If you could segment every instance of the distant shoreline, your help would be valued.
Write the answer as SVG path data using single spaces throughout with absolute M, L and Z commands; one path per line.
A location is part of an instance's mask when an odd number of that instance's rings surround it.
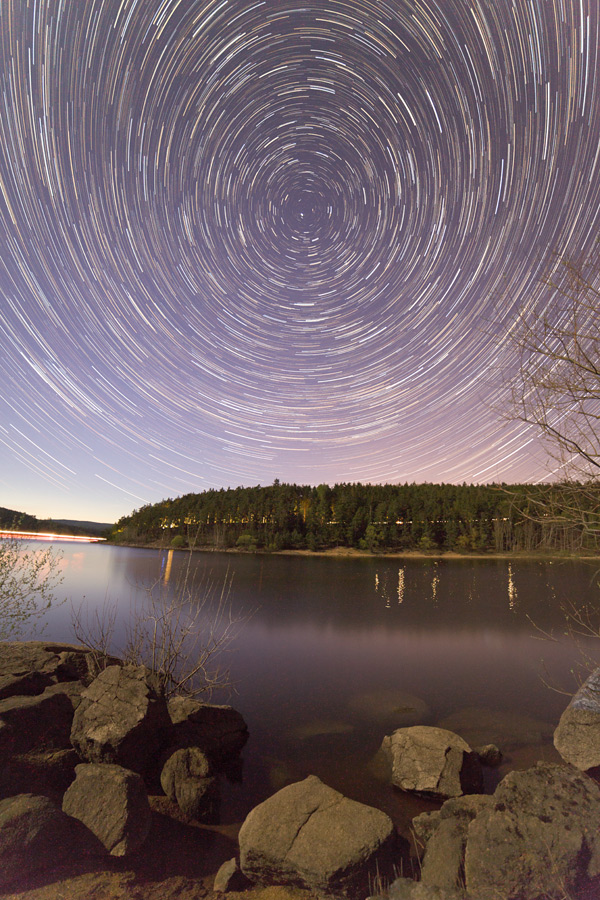
M 304 549 L 263 550 L 259 549 L 251 551 L 239 548 L 219 548 L 207 546 L 174 548 L 161 541 L 142 543 L 108 541 L 108 545 L 144 549 L 149 549 L 166 551 L 204 553 L 224 553 L 236 555 L 275 556 L 346 559 L 350 558 L 391 559 L 472 560 L 490 560 L 495 559 L 518 560 L 543 560 L 547 559 L 564 560 L 600 561 L 600 555 L 584 555 L 575 553 L 538 551 L 490 552 L 474 552 L 462 553 L 455 551 L 425 551 L 415 550 L 372 552 L 349 547 L 338 547 L 315 551 Z

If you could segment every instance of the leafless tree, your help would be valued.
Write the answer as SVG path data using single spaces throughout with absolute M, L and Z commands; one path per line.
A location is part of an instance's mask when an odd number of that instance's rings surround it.
M 510 333 L 519 356 L 519 363 L 516 374 L 511 380 L 508 416 L 534 426 L 539 431 L 553 461 L 555 479 L 540 487 L 532 501 L 532 509 L 549 526 L 578 529 L 584 545 L 596 546 L 600 536 L 600 248 L 584 259 L 559 257 L 545 281 L 546 290 L 538 305 L 523 312 Z

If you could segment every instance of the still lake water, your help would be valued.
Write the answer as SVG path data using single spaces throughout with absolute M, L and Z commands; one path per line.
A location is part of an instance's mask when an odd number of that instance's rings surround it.
M 192 559 L 199 576 L 219 586 L 232 577 L 230 600 L 234 615 L 248 616 L 226 658 L 237 688 L 231 698 L 214 696 L 212 702 L 230 702 L 244 715 L 250 729 L 241 783 L 226 785 L 223 802 L 223 823 L 239 821 L 252 806 L 287 783 L 313 773 L 347 795 L 383 808 L 402 826 L 427 803 L 408 798 L 381 782 L 372 761 L 384 735 L 403 724 L 460 723 L 455 729 L 474 744 L 496 741 L 507 751 L 507 767 L 530 765 L 540 758 L 555 759 L 550 735 L 568 699 L 544 686 L 542 675 L 572 691 L 576 685 L 570 671 L 579 654 L 565 637 L 556 642 L 541 640 L 538 629 L 562 633 L 560 601 L 593 602 L 598 594 L 596 565 L 575 561 L 535 561 L 301 557 L 197 553 Z M 160 579 L 173 586 L 189 558 L 186 553 L 71 543 L 61 545 L 64 580 L 59 593 L 69 601 L 50 612 L 45 639 L 74 641 L 71 625 L 71 603 L 91 613 L 115 601 L 124 620 L 143 587 Z

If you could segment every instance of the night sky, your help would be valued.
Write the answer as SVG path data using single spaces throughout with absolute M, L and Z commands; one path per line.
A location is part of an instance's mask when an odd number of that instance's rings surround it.
M 537 480 L 548 471 L 545 453 L 525 426 L 503 422 L 496 408 L 516 360 L 507 337 L 521 308 L 540 303 L 540 279 L 553 253 L 587 253 L 598 239 L 600 215 L 600 4 L 593 0 L 183 0 L 0 0 L 0 347 L 4 388 L 0 402 L 0 505 L 36 514 L 111 521 L 150 501 L 208 488 L 288 481 L 296 483 Z

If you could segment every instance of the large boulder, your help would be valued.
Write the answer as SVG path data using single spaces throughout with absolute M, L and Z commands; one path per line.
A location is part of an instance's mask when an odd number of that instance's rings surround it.
M 93 840 L 82 826 L 67 815 L 49 798 L 28 793 L 0 800 L 0 885 L 12 884 L 15 889 L 25 881 L 25 876 L 38 871 L 51 871 L 73 856 L 93 849 Z
M 213 768 L 207 756 L 198 747 L 189 747 L 176 750 L 170 754 L 163 766 L 160 778 L 162 788 L 170 799 L 176 802 L 185 816 L 200 821 L 213 822 L 218 819 L 220 796 L 218 779 L 213 775 Z
M 483 782 L 481 764 L 478 757 L 461 737 L 444 729 L 428 726 L 414 726 L 398 729 L 384 738 L 381 749 L 387 758 L 390 766 L 392 783 L 403 790 L 429 794 L 442 797 L 453 797 L 468 793 L 482 792 Z
M 392 821 L 385 813 L 347 798 L 324 784 L 315 776 L 309 776 L 303 781 L 287 786 L 252 810 L 243 824 L 239 834 L 241 871 L 251 880 L 269 884 L 292 884 L 320 892 L 366 896 L 370 878 L 373 883 L 378 872 L 382 878 L 391 875 L 396 835 Z
M 53 693 L 49 687 L 44 693 L 31 696 L 11 696 L 0 701 L 0 759 L 5 761 L 10 755 L 26 753 L 34 749 L 62 749 L 70 747 L 70 735 L 74 711 L 72 701 L 66 693 Z
M 579 882 L 595 878 L 600 872 L 600 788 L 592 779 L 570 767 L 540 763 L 530 770 L 510 772 L 495 790 L 492 804 L 482 809 L 469 824 L 465 856 L 465 880 L 468 894 L 480 900 L 495 900 L 499 897 L 535 900 L 539 897 L 562 897 Z
M 573 697 L 561 717 L 554 734 L 554 744 L 561 757 L 567 762 L 584 771 L 600 765 L 600 667 L 592 673 Z
M 248 739 L 248 731 L 246 723 L 240 713 L 230 706 L 224 705 L 214 705 L 177 695 L 169 700 L 168 709 L 172 725 L 168 738 L 169 745 L 176 747 L 197 746 L 215 762 L 223 762 L 239 753 Z
M 82 758 L 90 762 L 104 762 L 117 764 L 144 775 L 152 771 L 160 751 L 163 731 L 171 725 L 165 698 L 157 678 L 146 666 L 108 666 L 82 693 L 81 702 L 75 711 L 71 733 L 71 742 Z
M 144 783 L 141 777 L 136 773 L 116 765 L 106 764 L 82 764 L 76 767 L 76 778 L 63 797 L 63 811 L 82 822 L 98 839 L 111 855 L 121 857 L 134 852 L 142 846 L 149 832 L 151 823 L 151 813 Z

